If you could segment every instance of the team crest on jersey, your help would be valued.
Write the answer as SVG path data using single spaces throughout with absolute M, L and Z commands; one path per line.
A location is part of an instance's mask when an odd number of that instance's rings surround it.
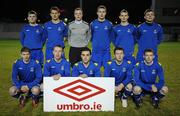
M 108 30 L 108 26 L 105 26 L 104 29 L 107 30 Z
M 111 70 L 115 70 L 117 69 L 113 69 Z
M 147 32 L 147 30 L 143 30 L 143 32 Z
M 30 70 L 30 72 L 34 72 L 34 67 L 31 67 Z
M 99 28 L 97 27 L 99 26 L 94 26 L 95 29 Z
M 55 68 L 55 66 L 51 66 L 51 68 Z
M 48 27 L 47 29 L 52 29 L 52 27 Z
M 122 72 L 126 72 L 126 68 L 124 68 L 123 67 Z
M 156 70 L 154 68 L 152 71 L 152 74 L 156 74 Z
M 58 27 L 58 31 L 61 31 L 61 27 Z
M 121 32 L 120 28 L 118 31 L 117 29 L 117 32 Z
M 145 72 L 146 71 L 142 69 L 141 72 Z
M 132 31 L 129 29 L 126 31 L 129 33 Z
M 29 32 L 31 30 L 27 29 L 26 32 Z
M 61 70 L 64 70 L 64 66 L 61 66 Z
M 36 32 L 37 33 L 41 32 L 37 29 Z
M 78 71 L 82 74 L 84 72 L 82 71 Z
M 20 67 L 17 69 L 21 70 L 24 68 Z
M 158 33 L 157 32 L 157 30 L 154 30 L 154 34 Z
M 89 74 L 93 74 L 93 72 L 94 71 L 90 70 Z

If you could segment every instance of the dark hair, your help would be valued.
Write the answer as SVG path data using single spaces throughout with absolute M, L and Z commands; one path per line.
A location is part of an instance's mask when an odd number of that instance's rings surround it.
M 102 5 L 101 5 L 97 7 L 97 11 L 100 9 L 105 9 L 105 12 L 107 10 L 106 6 Z
M 129 15 L 128 11 L 126 9 L 122 9 L 120 12 L 120 16 L 122 12 L 123 14 L 123 12 L 128 14 Z
M 91 51 L 88 47 L 84 47 L 81 51 L 81 53 L 84 51 L 89 51 L 89 52 L 91 56 Z
M 60 14 L 60 9 L 56 6 L 54 6 L 50 8 L 50 12 L 53 10 L 58 11 Z
M 114 49 L 114 55 L 116 51 L 119 50 L 123 51 L 124 54 L 124 49 L 121 47 L 117 47 L 115 48 Z
M 82 8 L 78 7 L 74 9 L 74 12 L 78 10 L 80 10 L 83 14 L 83 12 Z
M 24 48 L 21 48 L 21 53 L 24 52 L 29 52 L 30 54 L 30 49 L 26 47 L 22 47 Z
M 56 47 L 62 48 L 62 50 L 65 48 L 59 45 L 57 45 L 53 47 L 53 51 L 55 48 Z
M 28 12 L 28 15 L 33 14 L 37 16 L 37 15 L 36 11 L 31 10 L 31 11 Z
M 146 14 L 146 13 L 150 12 L 154 12 L 154 10 L 152 9 L 146 9 L 144 13 L 145 16 Z
M 145 54 L 145 53 L 150 52 L 154 54 L 154 51 L 151 49 L 145 49 L 144 52 L 144 56 Z

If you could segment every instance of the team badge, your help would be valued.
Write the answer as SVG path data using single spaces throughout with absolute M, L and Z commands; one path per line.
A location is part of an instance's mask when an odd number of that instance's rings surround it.
M 61 70 L 64 70 L 64 66 L 61 66 Z
M 107 30 L 108 28 L 108 26 L 105 26 L 104 29 Z
M 158 33 L 157 32 L 157 30 L 154 30 L 154 34 Z
M 61 27 L 58 27 L 58 31 L 61 31 Z
M 39 30 L 37 28 L 36 33 L 39 33 Z
M 91 69 L 89 74 L 93 74 L 93 71 Z
M 152 74 L 156 74 L 156 70 L 154 68 L 152 71 Z
M 34 67 L 31 67 L 30 70 L 30 72 L 34 72 Z
M 126 68 L 124 68 L 123 67 L 122 72 L 126 72 Z

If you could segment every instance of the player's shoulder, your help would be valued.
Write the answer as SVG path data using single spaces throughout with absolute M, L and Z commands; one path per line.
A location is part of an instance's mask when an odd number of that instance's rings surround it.
M 17 63 L 21 62 L 21 59 L 16 59 L 14 62 L 14 64 L 19 64 Z
M 48 25 L 52 23 L 52 21 L 48 21 L 44 23 L 44 25 Z
M 48 63 L 52 62 L 52 59 L 50 59 L 45 61 L 47 62 L 45 63 L 50 64 Z
M 67 24 L 63 21 L 59 22 L 62 23 L 65 27 Z
M 113 23 L 109 20 L 107 19 L 105 20 L 108 24 L 113 25 Z
M 76 63 L 73 65 L 77 67 L 80 65 L 82 65 L 82 61 L 80 61 Z
M 90 24 L 85 21 L 82 21 L 83 24 L 88 25 Z
M 122 26 L 119 24 L 117 24 L 112 27 L 115 29 L 116 29 Z
M 136 28 L 136 25 L 132 24 L 129 24 L 130 27 L 135 28 Z
M 134 65 L 137 67 L 140 67 L 143 62 L 138 62 Z
M 72 21 L 67 24 L 70 25 L 71 25 L 75 23 L 75 21 Z
M 113 61 L 108 61 L 107 63 L 108 65 L 112 65 Z
M 96 19 L 95 19 L 89 24 L 92 25 L 97 22 L 99 21 Z
M 145 23 L 142 23 L 138 25 L 137 28 L 139 28 L 145 25 Z
M 156 62 L 157 67 L 162 67 L 162 64 L 160 62 Z
M 98 63 L 94 62 L 93 61 L 93 65 L 97 67 L 98 65 Z

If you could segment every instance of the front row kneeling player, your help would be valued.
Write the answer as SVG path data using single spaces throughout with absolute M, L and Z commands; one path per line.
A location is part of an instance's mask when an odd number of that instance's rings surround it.
M 17 60 L 14 64 L 13 67 L 12 73 L 12 77 L 13 85 L 9 90 L 10 95 L 14 97 L 19 98 L 19 104 L 20 108 L 24 107 L 25 106 L 26 98 L 28 97 L 32 97 L 32 105 L 33 107 L 37 107 L 39 99 L 40 89 L 40 83 L 42 80 L 42 73 L 41 66 L 39 62 L 31 59 L 30 56 L 30 49 L 25 47 L 24 46 L 21 50 L 21 56 L 22 58 Z
M 130 61 L 126 61 L 125 58 L 123 61 L 124 55 L 124 49 L 122 48 L 118 48 L 118 47 L 114 49 L 115 59 L 111 61 L 108 62 L 105 68 L 104 75 L 104 77 L 115 77 L 115 91 L 118 95 L 118 96 L 122 101 L 122 105 L 123 107 L 127 107 L 127 97 L 131 95 L 132 91 L 132 87 L 133 88 L 131 83 L 132 77 L 132 69 L 133 67 Z
M 136 85 L 135 85 L 133 90 L 134 96 L 134 100 L 137 107 L 140 107 L 142 102 L 142 101 L 141 97 L 146 94 L 150 94 L 151 95 L 152 105 L 155 107 L 153 108 L 158 108 L 159 102 L 160 99 L 163 98 L 168 91 L 168 89 L 166 85 L 165 87 L 164 74 L 163 69 L 160 63 L 154 61 L 154 53 L 152 49 L 146 49 L 144 52 L 144 61 L 141 62 L 136 64 L 136 66 L 134 70 L 134 80 Z M 156 81 L 158 76 L 159 80 L 157 83 Z

